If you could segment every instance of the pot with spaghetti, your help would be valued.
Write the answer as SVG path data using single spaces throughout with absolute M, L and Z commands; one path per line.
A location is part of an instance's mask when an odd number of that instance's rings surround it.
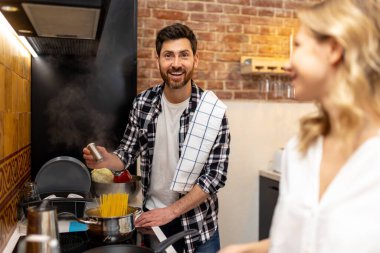
M 131 202 L 135 201 L 137 196 L 140 191 L 141 187 L 141 177 L 136 175 L 131 175 L 128 171 L 118 172 L 113 172 L 105 167 L 101 169 L 96 169 L 92 170 L 91 175 L 92 182 L 91 183 L 91 189 L 92 195 L 96 198 L 100 197 L 102 194 L 119 193 L 128 193 L 130 198 Z
M 88 225 L 88 231 L 89 235 L 92 240 L 101 241 L 105 243 L 113 243 L 123 241 L 130 239 L 135 228 L 134 221 L 141 212 L 141 208 L 128 206 L 128 194 L 122 193 L 118 193 L 114 194 L 104 194 L 100 196 L 100 200 L 99 207 L 89 209 L 85 211 L 87 218 L 76 219 L 80 222 Z

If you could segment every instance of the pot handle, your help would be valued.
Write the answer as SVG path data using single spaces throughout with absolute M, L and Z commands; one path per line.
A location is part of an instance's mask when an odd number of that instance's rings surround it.
M 90 218 L 81 218 L 75 217 L 77 216 L 72 213 L 68 212 L 62 212 L 58 214 L 58 217 L 69 218 L 73 218 L 77 221 L 84 224 L 91 225 L 98 225 L 102 224 L 96 219 Z
M 171 236 L 158 244 L 156 248 L 155 246 L 154 252 L 156 253 L 160 253 L 162 252 L 168 247 L 179 240 L 180 239 L 188 235 L 194 235 L 198 233 L 199 232 L 195 229 L 190 229 L 178 233 Z

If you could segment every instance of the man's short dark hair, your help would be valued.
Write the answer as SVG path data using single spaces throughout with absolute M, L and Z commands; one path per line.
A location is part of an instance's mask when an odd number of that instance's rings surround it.
M 170 40 L 175 40 L 179 39 L 184 38 L 188 39 L 190 41 L 193 54 L 195 54 L 197 49 L 197 41 L 196 37 L 191 29 L 187 26 L 179 23 L 174 24 L 166 27 L 160 30 L 157 35 L 156 40 L 156 51 L 158 56 L 159 56 L 164 42 Z

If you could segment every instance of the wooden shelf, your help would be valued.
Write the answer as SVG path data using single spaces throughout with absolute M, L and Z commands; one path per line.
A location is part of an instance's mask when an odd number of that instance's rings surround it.
M 287 63 L 288 59 L 282 58 L 272 58 L 258 57 L 246 56 L 242 56 L 240 61 L 241 67 L 241 73 L 245 75 L 246 74 L 262 74 L 281 75 L 285 75 L 288 73 L 281 68 Z M 259 70 L 258 67 L 262 67 Z

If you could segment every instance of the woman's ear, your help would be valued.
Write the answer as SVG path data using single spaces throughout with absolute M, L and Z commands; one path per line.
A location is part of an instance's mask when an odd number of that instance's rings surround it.
M 337 42 L 334 38 L 330 38 L 329 41 L 331 47 L 330 62 L 330 63 L 334 65 L 339 63 L 343 58 L 344 53 L 344 49 L 341 44 Z

